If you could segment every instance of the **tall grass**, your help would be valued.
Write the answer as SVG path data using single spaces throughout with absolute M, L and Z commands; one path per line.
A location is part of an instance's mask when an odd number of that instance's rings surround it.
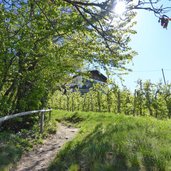
M 63 149 L 56 157 L 49 168 L 50 171 L 54 171 L 58 170 L 63 171 L 67 170 L 72 171 L 119 171 L 136 171 L 140 170 L 145 171 L 166 171 L 171 170 L 171 120 L 160 121 L 150 117 L 136 117 L 121 115 L 117 115 L 106 113 L 83 113 L 79 112 L 75 113 L 69 112 L 62 112 L 56 111 L 54 114 L 54 118 L 66 122 L 74 123 L 76 126 L 80 127 L 80 131 L 76 138 L 71 142 L 66 145 Z

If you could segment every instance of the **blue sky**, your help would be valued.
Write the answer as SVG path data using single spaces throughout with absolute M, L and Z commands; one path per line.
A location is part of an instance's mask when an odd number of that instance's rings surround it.
M 167 30 L 162 28 L 158 22 L 158 18 L 156 17 L 155 16 L 153 12 L 151 12 L 143 10 L 137 10 L 137 17 L 136 15 L 137 24 L 134 28 L 137 32 L 137 34 L 132 36 L 130 45 L 137 53 L 138 51 L 138 55 L 134 57 L 132 62 L 133 64 L 128 65 L 128 68 L 132 69 L 133 71 L 127 75 L 126 76 L 122 76 L 125 80 L 124 84 L 128 88 L 133 91 L 136 87 L 136 83 L 138 79 L 140 79 L 144 81 L 149 80 L 154 83 L 159 83 L 157 82 L 162 81 L 164 84 L 163 80 L 162 71 L 161 69 L 163 68 L 165 75 L 166 81 L 167 83 L 171 83 L 171 20 L 168 25 L 168 29 Z M 162 4 L 166 7 L 171 6 L 171 2 L 168 0 L 161 0 L 159 6 Z M 114 76 L 115 81 L 120 84 L 119 78 L 115 77 Z M 166 14 L 171 18 L 171 12 L 170 12 Z M 93 0 L 100 2 L 105 1 L 103 0 Z M 136 5 L 137 1 L 138 0 L 132 0 Z
M 124 75 L 125 83 L 124 83 L 129 89 L 133 90 L 135 88 L 136 82 L 138 79 L 142 79 L 143 81 L 148 80 L 150 80 L 155 83 L 159 82 L 159 80 L 163 80 L 162 73 L 161 69 L 163 68 L 165 73 L 166 81 L 171 83 L 171 28 L 171 20 L 170 22 L 167 30 L 162 28 L 158 22 L 158 18 L 156 18 L 152 12 L 151 12 L 140 10 L 136 18 L 137 20 L 137 25 L 134 27 L 137 32 L 137 34 L 133 36 L 130 45 L 137 53 L 138 51 L 138 55 L 134 57 L 133 61 L 133 65 L 129 65 L 129 67 L 134 71 L 125 77 Z M 171 18 L 171 14 L 170 12 L 170 16 Z

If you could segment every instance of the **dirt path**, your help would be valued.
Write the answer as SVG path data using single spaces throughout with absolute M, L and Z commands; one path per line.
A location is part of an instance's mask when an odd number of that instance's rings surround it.
M 42 145 L 38 148 L 24 155 L 18 163 L 16 168 L 9 171 L 46 171 L 50 163 L 55 157 L 57 153 L 61 148 L 63 144 L 71 140 L 75 135 L 78 131 L 78 129 L 76 128 L 68 127 L 62 124 L 59 124 L 57 133 L 45 141 L 43 145 Z

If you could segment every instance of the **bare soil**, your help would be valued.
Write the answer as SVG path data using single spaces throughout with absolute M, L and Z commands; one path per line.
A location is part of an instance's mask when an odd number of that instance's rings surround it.
M 72 140 L 78 131 L 78 130 L 79 129 L 68 126 L 66 126 L 62 124 L 58 124 L 58 126 L 57 133 L 45 140 L 44 143 L 32 151 L 29 152 L 23 155 L 21 159 L 17 164 L 16 167 L 11 169 L 10 171 L 47 171 L 48 165 L 49 167 L 50 162 L 52 162 L 59 151 L 64 144 L 69 141 Z

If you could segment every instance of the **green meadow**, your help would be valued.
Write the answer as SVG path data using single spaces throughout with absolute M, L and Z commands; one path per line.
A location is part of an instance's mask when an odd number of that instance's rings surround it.
M 171 170 L 171 120 L 158 120 L 154 118 L 150 117 L 140 117 L 128 116 L 120 114 L 119 115 L 110 113 L 78 112 L 54 111 L 53 114 L 53 119 L 57 120 L 58 122 L 62 122 L 72 126 L 78 127 L 80 130 L 74 140 L 66 144 L 49 167 L 49 171 L 57 171 L 55 170 L 64 171 L 66 170 L 71 171 L 119 171 L 167 171 Z

